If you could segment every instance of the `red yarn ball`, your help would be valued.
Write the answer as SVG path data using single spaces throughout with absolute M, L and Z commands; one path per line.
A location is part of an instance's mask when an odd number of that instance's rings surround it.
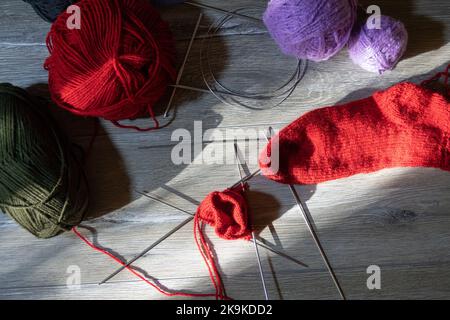
M 115 122 L 119 120 L 136 118 L 148 112 L 154 118 L 153 107 L 176 77 L 175 60 L 175 49 L 173 39 L 167 23 L 162 20 L 158 12 L 145 0 L 82 0 L 76 4 L 80 7 L 81 19 L 80 29 L 68 29 L 66 21 L 71 16 L 67 13 L 61 14 L 52 26 L 47 38 L 47 44 L 50 55 L 43 66 L 49 71 L 49 87 L 52 98 L 59 106 L 68 110 L 77 115 L 99 117 Z

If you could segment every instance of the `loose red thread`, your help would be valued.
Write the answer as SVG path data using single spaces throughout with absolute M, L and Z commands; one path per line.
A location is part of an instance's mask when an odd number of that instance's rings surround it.
M 426 87 L 426 85 L 443 78 L 444 92 L 449 94 L 449 78 L 450 64 L 445 70 L 424 81 L 419 85 L 408 82 L 399 83 L 385 90 L 376 92 L 370 97 L 340 105 L 316 109 L 301 116 L 278 133 L 275 146 L 270 142 L 260 155 L 259 163 L 263 175 L 272 180 L 287 184 L 316 184 L 332 180 L 344 178 L 358 174 L 375 172 L 386 168 L 403 167 L 430 167 L 450 171 L 449 127 L 450 119 L 450 111 L 449 96 Z M 271 166 L 271 148 L 277 151 L 278 166 Z
M 450 63 L 445 70 L 446 71 L 440 72 L 438 73 L 429 79 L 427 79 L 421 82 L 422 87 L 423 86 L 435 81 L 439 80 L 443 75 L 444 79 L 444 83 L 445 87 L 447 90 L 448 91 L 447 94 L 450 95 L 449 79 L 450 73 Z

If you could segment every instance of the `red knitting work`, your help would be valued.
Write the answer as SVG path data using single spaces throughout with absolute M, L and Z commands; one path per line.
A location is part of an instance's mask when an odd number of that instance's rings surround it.
M 432 167 L 450 171 L 450 103 L 444 96 L 412 83 L 404 82 L 383 91 L 375 93 L 372 97 L 334 107 L 328 107 L 312 111 L 304 115 L 278 133 L 279 169 L 275 172 L 270 167 L 270 154 L 272 147 L 270 142 L 260 156 L 260 166 L 264 175 L 275 181 L 288 184 L 315 184 L 330 180 L 342 178 L 361 173 L 368 173 L 390 167 Z M 446 71 L 437 75 L 444 76 L 448 91 L 449 66 Z
M 243 239 L 250 240 L 252 232 L 248 214 L 248 206 L 244 196 L 245 188 L 240 187 L 233 189 L 227 189 L 222 192 L 212 192 L 204 199 L 198 208 L 194 220 L 194 235 L 196 244 L 207 266 L 210 278 L 215 289 L 215 294 L 203 294 L 180 292 L 171 292 L 163 288 L 159 285 L 148 280 L 130 266 L 125 267 L 127 270 L 162 294 L 169 296 L 196 297 L 204 298 L 207 297 L 214 297 L 217 299 L 228 300 L 230 299 L 226 294 L 224 285 L 215 261 L 214 256 L 203 231 L 206 223 L 215 228 L 216 234 L 220 237 L 227 240 Z M 102 253 L 108 256 L 116 262 L 124 266 L 124 262 L 104 249 L 97 246 L 79 233 L 77 229 L 73 228 L 73 232 L 84 242 L 93 249 Z

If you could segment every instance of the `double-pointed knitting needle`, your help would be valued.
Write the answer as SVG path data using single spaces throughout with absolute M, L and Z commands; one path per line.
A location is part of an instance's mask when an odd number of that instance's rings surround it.
M 266 300 L 269 300 L 269 298 L 267 290 L 263 271 L 259 252 L 258 246 L 257 246 L 255 233 L 256 232 L 252 231 L 252 236 L 255 252 L 257 259 L 259 270 L 262 285 Z M 237 167 L 241 181 L 241 184 L 242 190 L 245 190 L 245 185 L 243 181 L 242 183 L 243 177 L 241 170 L 241 161 L 238 150 L 237 144 L 238 143 L 234 142 L 234 148 L 235 156 L 237 163 Z
M 174 99 L 177 88 L 181 80 L 184 70 L 186 64 L 193 44 L 201 22 L 203 15 L 204 14 L 200 13 L 198 18 L 192 35 L 185 54 L 183 62 L 178 72 L 177 78 L 174 86 L 167 106 L 163 116 L 166 118 L 167 117 L 172 105 L 173 99 Z
M 236 17 L 245 19 L 253 22 L 257 22 L 261 23 L 263 21 L 259 18 L 257 18 L 241 14 L 236 12 L 230 11 L 204 4 L 196 2 L 197 1 L 185 1 L 184 3 L 188 5 L 194 6 L 200 8 L 207 9 L 219 12 L 228 15 Z
M 307 213 L 308 210 L 293 185 L 288 185 L 294 197 L 296 203 L 301 213 L 309 231 L 318 249 L 323 260 L 334 283 L 342 299 L 345 300 L 345 296 L 343 291 L 333 270 L 325 252 L 311 222 Z M 273 134 L 273 131 L 272 127 L 269 127 L 269 135 L 265 137 L 269 141 Z

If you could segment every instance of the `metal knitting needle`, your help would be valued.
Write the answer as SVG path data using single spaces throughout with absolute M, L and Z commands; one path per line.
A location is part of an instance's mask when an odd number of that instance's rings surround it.
M 176 86 L 180 83 L 184 70 L 186 64 L 193 44 L 201 22 L 203 15 L 204 14 L 200 13 L 196 24 L 185 54 L 183 62 L 178 73 L 175 85 L 176 85 L 173 89 L 167 106 L 163 116 L 164 118 L 168 117 L 168 114 L 171 108 L 173 100 L 174 99 L 177 88 Z
M 210 91 L 206 89 L 200 88 L 189 86 L 177 84 L 173 85 L 169 85 L 169 87 L 172 87 L 176 89 L 181 89 L 193 91 L 204 93 L 211 93 Z
M 100 285 L 110 280 L 111 279 L 123 270 L 128 267 L 134 262 L 143 256 L 166 239 L 175 233 L 179 230 L 184 226 L 194 219 L 194 218 L 195 217 L 191 216 L 163 236 L 151 245 L 145 249 L 131 260 L 107 277 L 102 281 L 98 284 Z
M 255 252 L 257 259 L 259 270 L 262 285 L 266 300 L 269 300 L 269 298 L 267 290 L 263 271 L 260 257 L 259 252 L 258 246 L 257 246 L 255 233 L 253 230 L 252 235 L 252 236 Z M 240 157 L 238 151 L 237 143 L 235 141 L 234 146 L 235 156 L 237 163 L 237 167 L 241 181 L 243 180 L 243 178 L 241 170 Z M 245 190 L 245 186 L 244 182 L 241 182 L 241 186 L 243 190 Z
M 306 206 L 301 199 L 294 186 L 292 185 L 288 185 L 293 195 L 297 205 L 301 212 L 304 220 L 313 239 L 327 268 L 330 275 L 342 299 L 344 300 L 346 299 L 343 291 L 333 270 L 319 239 L 307 214 L 307 210 Z M 265 136 L 268 141 L 273 136 L 273 131 L 272 127 L 269 127 L 269 136 Z
M 136 261 L 145 255 L 151 250 L 158 245 L 175 233 L 188 223 L 193 220 L 194 214 L 191 213 L 182 209 L 169 204 L 159 199 L 150 196 L 144 193 L 137 191 L 140 194 L 148 197 L 163 203 L 166 205 L 176 209 L 187 214 L 191 215 L 191 216 L 171 230 L 159 239 L 145 249 L 124 265 L 119 268 L 98 284 L 100 285 L 105 283 Z M 249 179 L 247 177 L 243 179 Z
M 262 242 L 260 241 L 256 241 L 258 245 L 259 246 L 278 255 L 287 259 L 299 265 L 307 268 L 309 266 L 304 263 L 290 256 L 283 252 L 268 246 Z M 156 197 L 147 193 L 144 193 L 136 190 L 136 192 L 146 197 L 151 199 L 182 212 L 193 216 L 194 214 L 190 212 L 176 206 Z M 253 175 L 249 175 L 249 176 L 244 178 L 245 181 L 249 177 Z M 249 241 L 253 242 L 255 241 L 251 240 Z M 241 182 L 238 182 L 238 186 L 239 184 Z
M 219 8 L 200 3 L 190 0 L 192 1 L 186 1 L 183 3 L 200 8 L 207 9 L 215 11 L 229 15 L 236 17 L 245 19 L 253 22 L 257 22 L 261 23 L 262 21 L 261 19 L 241 14 L 240 14 L 236 12 L 229 11 Z
M 334 272 L 328 259 L 323 248 L 308 216 L 306 213 L 306 209 L 297 192 L 293 185 L 289 185 L 290 189 L 299 208 L 302 214 L 304 219 L 317 247 L 327 268 L 330 275 L 342 299 L 344 300 L 346 299 L 343 291 Z

